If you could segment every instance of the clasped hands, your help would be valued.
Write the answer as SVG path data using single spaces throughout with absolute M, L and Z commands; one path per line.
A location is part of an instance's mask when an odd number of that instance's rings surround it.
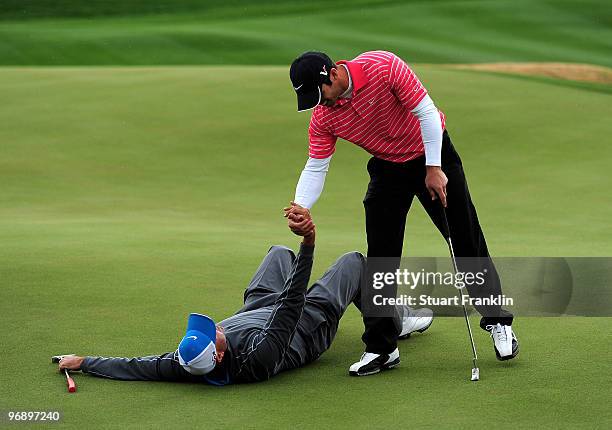
M 314 237 L 315 233 L 315 224 L 314 224 L 309 210 L 292 201 L 289 207 L 284 207 L 284 217 L 286 217 L 288 221 L 288 228 L 295 234 L 305 238 Z

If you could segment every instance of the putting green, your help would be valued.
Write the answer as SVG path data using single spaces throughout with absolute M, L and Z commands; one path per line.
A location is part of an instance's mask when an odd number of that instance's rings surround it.
M 361 321 L 353 309 L 343 321 L 335 345 L 317 363 L 261 384 L 220 388 L 198 385 L 117 382 L 76 375 L 78 394 L 67 394 L 63 379 L 49 362 L 53 353 L 117 355 L 151 354 L 174 349 L 190 311 L 204 311 L 218 320 L 240 307 L 242 290 L 271 243 L 298 244 L 286 228 L 280 209 L 290 199 L 306 154 L 306 128 L 309 115 L 296 113 L 285 67 L 199 67 L 109 68 L 8 68 L 0 69 L 0 93 L 7 102 L 0 106 L 4 126 L 0 128 L 0 320 L 3 354 L 0 364 L 0 409 L 62 410 L 66 427 L 178 427 L 207 423 L 216 427 L 445 427 L 610 427 L 611 344 L 601 335 L 612 329 L 610 318 L 519 318 L 515 324 L 523 352 L 515 362 L 497 363 L 486 333 L 475 333 L 482 358 L 480 383 L 469 383 L 470 353 L 462 320 L 438 319 L 426 334 L 401 343 L 402 367 L 372 378 L 352 379 L 346 375 L 347 366 L 361 354 Z M 416 67 L 436 102 L 447 113 L 449 131 L 463 159 L 471 189 L 493 255 L 611 256 L 609 229 L 612 212 L 606 192 L 612 184 L 609 171 L 612 104 L 609 94 L 527 79 L 447 69 L 438 65 Z M 323 196 L 313 211 L 319 230 L 314 277 L 319 275 L 343 252 L 366 249 L 361 201 L 367 181 L 365 170 L 367 154 L 345 142 L 339 142 Z M 444 244 L 417 203 L 408 219 L 406 255 L 446 255 Z

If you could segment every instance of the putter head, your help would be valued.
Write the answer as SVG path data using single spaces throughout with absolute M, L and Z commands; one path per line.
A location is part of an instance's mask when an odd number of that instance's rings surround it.
M 473 368 L 472 367 L 471 380 L 472 381 L 479 381 L 479 368 L 477 367 Z
M 66 354 L 62 355 L 56 355 L 51 357 L 51 362 L 54 363 L 59 363 L 63 357 L 71 355 L 75 355 L 73 354 Z

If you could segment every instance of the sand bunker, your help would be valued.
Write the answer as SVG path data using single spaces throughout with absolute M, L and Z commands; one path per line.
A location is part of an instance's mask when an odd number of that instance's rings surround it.
M 467 70 L 474 70 L 498 72 L 519 74 L 524 75 L 543 76 L 561 79 L 609 84 L 612 84 L 612 69 L 607 67 L 584 64 L 562 63 L 486 63 L 484 64 L 473 64 L 453 65 L 449 67 Z

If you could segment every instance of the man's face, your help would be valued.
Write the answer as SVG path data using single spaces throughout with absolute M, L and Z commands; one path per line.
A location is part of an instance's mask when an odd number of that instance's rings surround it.
M 332 68 L 330 71 L 330 75 L 331 85 L 324 83 L 321 87 L 321 92 L 322 92 L 320 104 L 329 107 L 333 106 L 346 89 L 342 87 L 341 80 L 339 79 L 338 70 L 337 68 Z
M 223 327 L 216 325 L 216 340 L 215 344 L 216 350 L 216 359 L 217 363 L 221 363 L 223 359 L 224 354 L 227 349 L 227 343 Z

